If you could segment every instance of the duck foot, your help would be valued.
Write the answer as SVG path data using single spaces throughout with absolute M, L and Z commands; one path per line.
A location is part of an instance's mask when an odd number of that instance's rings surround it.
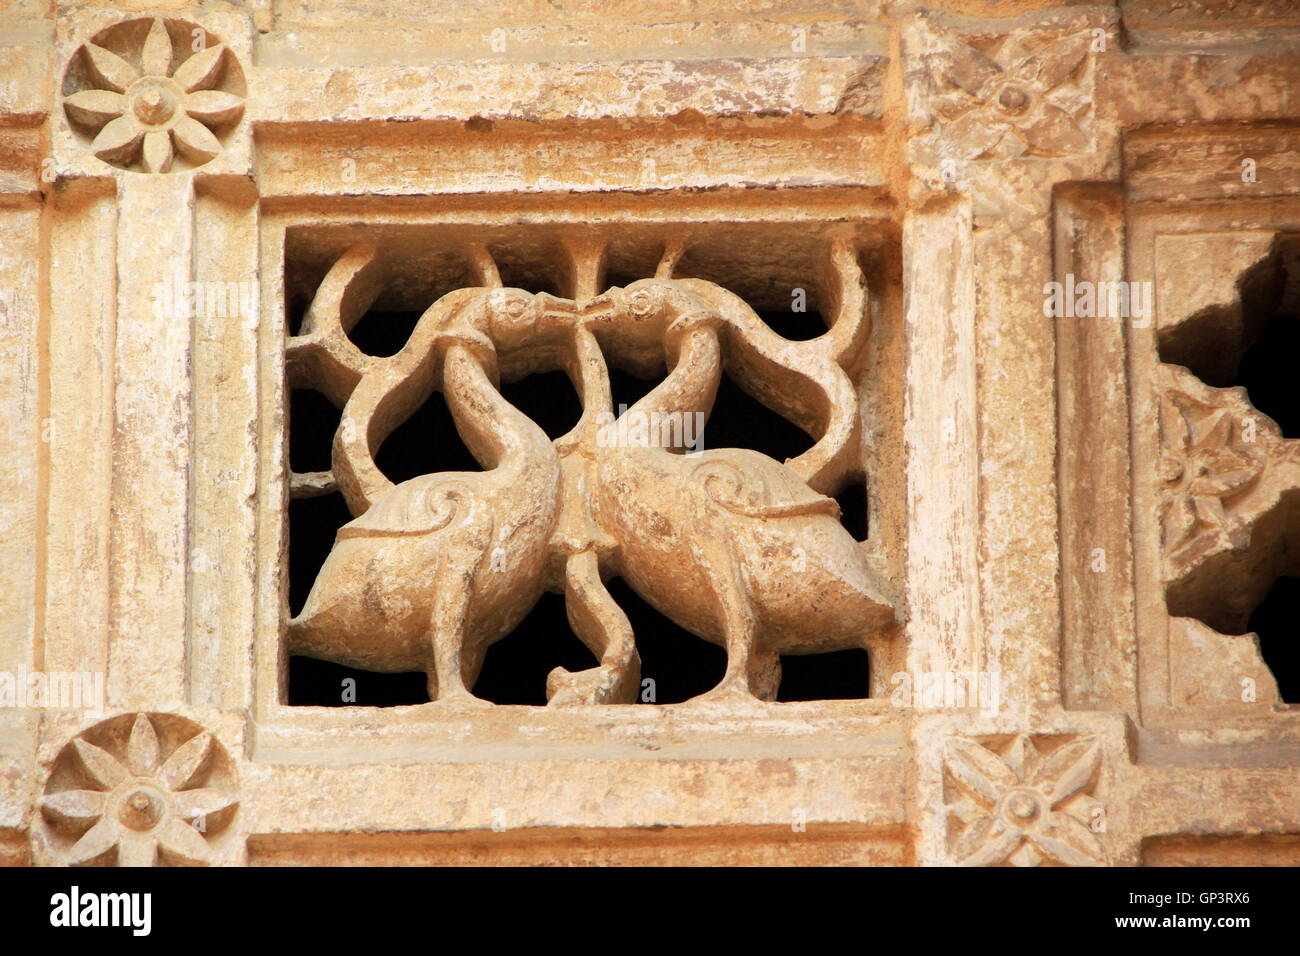
M 751 691 L 746 681 L 739 677 L 726 677 L 710 691 L 691 699 L 688 703 L 716 704 L 721 703 L 736 705 L 742 704 L 751 705 L 759 702 L 759 698 Z
M 615 703 L 633 703 L 635 689 L 628 686 L 628 673 L 626 669 L 609 666 L 600 666 L 575 673 L 561 667 L 554 668 L 548 676 L 547 683 L 548 706 L 563 707 Z
M 440 709 L 474 711 L 497 706 L 490 701 L 477 697 L 467 690 L 460 690 L 438 696 L 433 702 Z

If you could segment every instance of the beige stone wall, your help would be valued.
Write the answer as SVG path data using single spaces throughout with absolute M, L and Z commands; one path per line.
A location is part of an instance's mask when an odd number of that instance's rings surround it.
M 1245 621 L 1289 563 L 1297 452 L 1244 391 L 1224 388 L 1264 316 L 1295 313 L 1300 214 L 1300 11 L 1288 0 L 1099 3 L 873 0 L 387 3 L 380 0 L 61 5 L 22 0 L 0 6 L 0 413 L 4 449 L 0 528 L 0 861 L 18 863 L 414 863 L 1295 864 L 1300 833 L 1300 711 L 1283 701 Z M 847 422 L 833 461 L 791 462 L 816 501 L 852 474 L 865 476 L 873 534 L 851 554 L 897 622 L 860 633 L 873 658 L 871 699 L 777 703 L 758 693 L 655 706 L 570 699 L 567 706 L 289 707 L 286 507 L 317 478 L 290 475 L 285 448 L 294 312 L 307 306 L 345 325 L 368 306 L 423 311 L 437 293 L 510 284 L 510 276 L 545 277 L 575 316 L 608 287 L 642 279 L 705 281 L 759 310 L 780 308 L 800 282 L 817 291 L 823 313 L 866 329 L 859 347 L 788 360 L 793 375 L 824 383 L 809 420 Z M 788 381 L 761 363 L 747 371 L 742 333 L 723 334 L 729 373 L 800 407 Z M 695 552 L 710 581 L 746 561 L 701 531 Z M 1135 299 L 1080 306 L 1078 283 L 1129 283 Z M 371 368 L 341 360 L 313 386 L 348 389 Z M 172 294 L 192 283 L 230 297 L 196 310 Z M 731 300 L 697 287 L 693 308 L 727 314 Z M 1049 314 L 1053 281 L 1071 307 Z M 361 272 L 365 255 L 383 263 L 381 280 Z

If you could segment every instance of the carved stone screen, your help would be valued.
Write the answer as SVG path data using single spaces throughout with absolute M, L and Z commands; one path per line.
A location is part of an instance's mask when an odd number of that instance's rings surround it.
M 330 506 L 298 509 L 299 537 L 315 541 L 327 507 L 346 519 L 312 581 L 290 531 L 290 618 L 283 641 L 288 652 L 383 671 L 426 671 L 428 699 L 452 706 L 480 700 L 472 692 L 492 643 L 514 632 L 547 590 L 561 596 L 567 622 L 593 657 L 586 670 L 540 672 L 534 690 L 553 705 L 659 702 L 659 686 L 688 687 L 687 662 L 665 661 L 662 679 L 643 671 L 631 622 L 605 584 L 614 575 L 682 630 L 719 644 L 721 671 L 699 697 L 777 700 L 784 657 L 858 650 L 861 659 L 827 661 L 828 676 L 858 670 L 859 697 L 867 697 L 867 648 L 881 669 L 897 624 L 887 564 L 854 539 L 833 496 L 866 479 L 862 399 L 848 370 L 867 369 L 872 311 L 852 229 L 790 224 L 622 229 L 627 238 L 575 224 L 549 230 L 509 228 L 444 244 L 454 230 L 377 229 L 371 243 L 347 246 L 320 280 L 286 347 L 286 386 L 315 393 L 291 413 L 290 500 L 336 495 Z M 537 395 L 544 416 L 576 388 L 576 408 L 552 436 L 498 390 L 504 384 L 546 374 L 565 376 Z M 742 297 L 699 274 L 722 276 L 815 337 L 796 343 L 773 331 Z M 380 304 L 388 288 L 400 282 L 421 308 L 414 323 Z M 787 465 L 752 448 L 783 431 L 797 432 Z M 300 471 L 292 461 L 294 430 L 303 456 L 316 436 L 321 471 Z M 419 414 L 434 391 L 443 395 L 450 421 Z M 304 237 L 286 245 L 290 255 L 320 256 L 319 242 Z M 726 408 L 716 407 L 722 375 L 736 382 Z M 385 455 L 387 440 L 401 428 L 406 445 Z M 614 382 L 641 397 L 614 403 Z M 829 331 L 809 309 L 826 302 Z M 417 291 L 420 278 L 454 287 Z M 321 435 L 314 412 L 333 425 Z M 478 474 L 447 467 L 465 460 Z
M 1300 514 L 1300 412 L 1292 386 L 1300 269 L 1300 14 L 1289 2 L 897 2 L 389 4 L 379 0 L 59 5 L 22 0 L 0 8 L 0 396 L 6 494 L 0 502 L 0 862 L 46 866 L 609 863 L 1135 866 L 1300 864 Z

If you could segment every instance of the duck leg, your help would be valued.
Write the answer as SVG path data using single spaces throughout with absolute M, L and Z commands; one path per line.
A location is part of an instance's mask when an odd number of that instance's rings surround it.
M 434 666 L 429 676 L 429 692 L 431 701 L 491 705 L 474 696 L 465 681 L 466 669 L 463 656 L 466 619 L 485 545 L 481 528 L 471 528 L 468 537 L 475 540 L 456 540 L 450 541 L 436 577 L 436 595 L 430 621 L 429 636 Z
M 715 688 L 695 700 L 704 701 L 752 701 L 760 694 L 774 696 L 773 670 L 779 674 L 779 659 L 773 662 L 774 655 L 764 654 L 756 649 L 757 624 L 751 603 L 740 572 L 740 562 L 729 547 L 724 554 L 724 564 L 709 560 L 699 553 L 695 559 L 708 569 L 707 577 L 719 606 L 720 621 L 727 658 L 727 666 L 723 678 Z

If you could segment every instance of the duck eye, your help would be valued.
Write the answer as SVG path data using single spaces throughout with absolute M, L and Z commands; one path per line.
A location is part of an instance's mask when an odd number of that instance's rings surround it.
M 632 312 L 640 317 L 646 315 L 651 311 L 652 305 L 652 296 L 647 290 L 639 290 L 630 296 L 630 307 Z
M 518 298 L 513 298 L 507 301 L 505 308 L 506 314 L 511 318 L 518 319 L 524 314 L 526 307 L 526 303 L 522 300 Z

